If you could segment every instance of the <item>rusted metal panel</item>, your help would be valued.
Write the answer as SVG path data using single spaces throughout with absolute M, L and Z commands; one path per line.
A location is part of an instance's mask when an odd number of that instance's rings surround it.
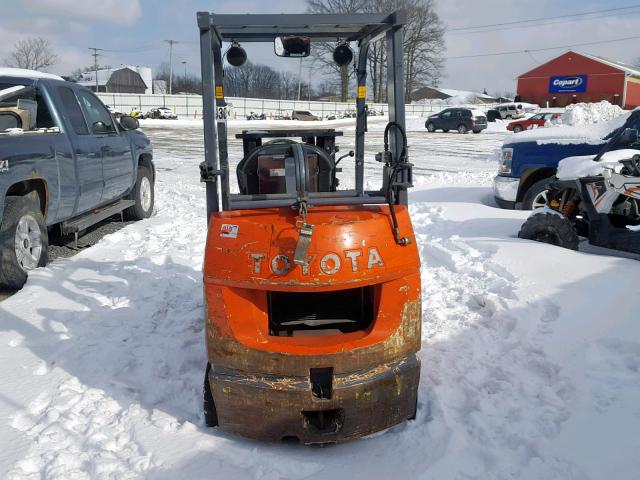
M 230 370 L 212 369 L 209 378 L 221 428 L 233 433 L 263 441 L 275 442 L 294 437 L 304 444 L 341 442 L 383 430 L 415 416 L 420 368 L 419 360 L 413 355 L 396 363 L 380 365 L 373 370 L 335 376 L 331 398 L 316 398 L 312 393 L 308 377 L 283 377 L 244 375 Z

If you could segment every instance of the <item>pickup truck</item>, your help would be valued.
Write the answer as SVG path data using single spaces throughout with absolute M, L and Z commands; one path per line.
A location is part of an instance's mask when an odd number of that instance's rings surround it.
M 609 121 L 587 126 L 568 126 L 541 128 L 525 131 L 511 137 L 503 143 L 498 175 L 494 179 L 493 187 L 496 204 L 502 208 L 514 209 L 518 207 L 528 210 L 546 206 L 547 186 L 555 176 L 559 162 L 565 158 L 570 157 L 596 154 L 622 129 L 640 130 L 640 108 L 630 112 L 625 113 Z M 610 149 L 615 150 L 623 148 L 640 149 L 640 144 L 636 141 L 628 144 L 630 136 L 621 136 Z
M 148 218 L 153 213 L 155 172 L 150 141 L 138 128 L 138 120 L 125 115 L 115 120 L 106 107 L 90 90 L 56 76 L 27 70 L 2 68 L 0 72 L 0 235 L 0 288 L 20 288 L 26 280 L 28 271 L 46 265 L 49 234 L 77 235 L 93 224 L 119 213 L 133 220 Z

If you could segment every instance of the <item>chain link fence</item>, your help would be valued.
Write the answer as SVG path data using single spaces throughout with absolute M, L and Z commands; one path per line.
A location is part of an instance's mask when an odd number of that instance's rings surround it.
M 265 114 L 267 119 L 277 119 L 291 116 L 293 110 L 309 111 L 323 119 L 334 116 L 347 115 L 355 115 L 355 103 L 281 100 L 231 97 L 226 98 L 229 108 L 230 119 L 243 119 L 252 114 Z M 104 103 L 124 114 L 128 113 L 135 109 L 145 113 L 155 107 L 168 107 L 180 118 L 185 119 L 202 119 L 202 97 L 198 95 L 180 95 L 104 93 L 97 94 Z M 424 103 L 415 103 L 405 105 L 406 116 L 425 116 L 449 107 L 448 105 Z M 388 112 L 388 104 L 367 103 L 369 110 L 385 116 Z M 485 109 L 493 105 L 486 104 L 476 106 Z

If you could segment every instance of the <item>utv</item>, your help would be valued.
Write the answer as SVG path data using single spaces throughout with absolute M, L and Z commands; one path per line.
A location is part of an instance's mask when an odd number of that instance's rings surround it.
M 639 141 L 637 128 L 621 128 L 596 156 L 570 157 L 560 162 L 557 175 L 550 185 L 547 207 L 536 210 L 523 225 L 518 235 L 521 238 L 534 240 L 576 250 L 578 246 L 578 235 L 586 237 L 592 245 L 640 254 L 640 156 L 637 149 Z M 629 145 L 628 149 L 610 151 L 612 146 L 618 144 Z M 632 115 L 640 115 L 639 111 Z

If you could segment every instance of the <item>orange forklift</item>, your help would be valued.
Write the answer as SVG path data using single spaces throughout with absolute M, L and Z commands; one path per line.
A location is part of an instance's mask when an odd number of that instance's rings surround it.
M 412 165 L 408 160 L 404 107 L 403 38 L 404 12 L 389 14 L 301 15 L 219 15 L 202 12 L 197 14 L 200 36 L 204 122 L 205 161 L 200 165 L 201 180 L 206 184 L 208 231 L 204 262 L 205 333 L 208 360 L 204 383 L 204 416 L 207 425 L 262 441 L 297 441 L 306 444 L 336 443 L 374 433 L 415 417 L 420 370 L 421 322 L 420 261 L 407 205 L 407 189 L 412 186 Z M 243 143 L 243 156 L 232 173 L 227 150 L 227 111 L 224 92 L 223 58 L 234 68 L 248 59 L 242 43 L 273 42 L 275 55 L 292 58 L 309 56 L 312 42 L 334 43 L 333 61 L 343 67 L 353 64 L 357 79 L 355 150 L 336 159 L 336 138 L 343 134 L 332 129 L 249 130 L 235 135 Z M 374 157 L 382 164 L 381 190 L 369 191 L 364 189 L 365 137 L 367 130 L 366 80 L 367 51 L 372 41 L 386 42 L 389 121 L 384 130 L 384 149 Z M 339 189 L 340 161 L 350 157 L 355 178 L 350 189 Z M 238 191 L 231 193 L 230 175 L 237 177 Z M 357 44 L 357 55 L 350 45 Z

